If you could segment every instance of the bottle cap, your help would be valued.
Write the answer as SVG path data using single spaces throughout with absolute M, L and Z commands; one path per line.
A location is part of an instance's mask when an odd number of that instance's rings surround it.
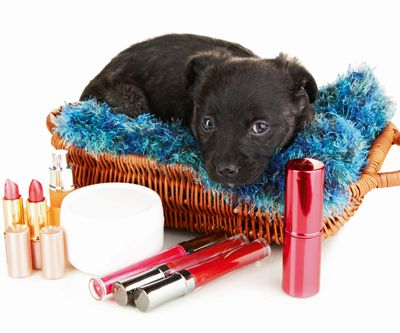
M 158 280 L 165 278 L 167 273 L 169 272 L 169 267 L 164 264 L 149 270 L 143 273 L 113 284 L 113 297 L 117 304 L 124 306 L 130 304 L 134 305 L 134 291 L 138 288 Z
M 191 274 L 187 270 L 183 270 L 172 274 L 165 278 L 146 285 L 135 290 L 134 295 L 134 301 L 137 308 L 142 311 L 145 312 L 159 305 L 187 294 L 195 289 L 195 281 Z
M 325 167 L 323 163 L 314 159 L 303 158 L 290 160 L 286 165 L 286 189 L 285 212 L 285 231 L 288 233 L 301 236 L 311 236 L 319 234 L 322 229 L 323 196 Z
M 65 191 L 72 190 L 74 187 L 72 169 L 69 165 L 67 161 L 67 157 L 68 153 L 67 150 L 55 150 L 52 154 L 52 164 L 49 170 L 50 178 L 49 187 L 53 190 L 61 190 Z

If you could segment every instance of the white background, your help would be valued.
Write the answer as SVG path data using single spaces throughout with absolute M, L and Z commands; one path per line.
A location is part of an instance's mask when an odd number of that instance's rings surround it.
M 346 71 L 349 64 L 355 65 L 365 62 L 374 67 L 377 76 L 389 95 L 399 104 L 399 13 L 394 4 L 383 1 L 353 3 L 340 1 L 317 2 L 249 1 L 140 1 L 92 1 L 37 1 L 0 2 L 0 94 L 1 98 L 0 143 L 0 186 L 8 176 L 18 183 L 25 198 L 30 179 L 37 178 L 47 187 L 50 138 L 45 126 L 45 118 L 49 111 L 67 101 L 76 101 L 86 84 L 119 52 L 135 42 L 169 32 L 187 32 L 213 36 L 241 43 L 263 57 L 275 57 L 281 50 L 298 57 L 314 76 L 320 86 L 333 81 L 337 75 Z M 304 331 L 313 332 L 362 331 L 399 332 L 400 265 L 399 254 L 400 216 L 400 187 L 370 192 L 357 213 L 337 235 L 325 241 L 323 247 L 321 290 L 317 296 L 307 299 L 294 299 L 281 291 L 281 250 L 274 246 L 272 257 L 266 262 L 243 269 L 210 284 L 192 294 L 144 314 L 133 308 L 122 308 L 110 302 L 96 302 L 89 295 L 87 288 L 88 276 L 70 268 L 64 279 L 52 281 L 42 279 L 39 271 L 25 279 L 12 279 L 7 276 L 3 244 L 0 244 L 0 332 L 68 332 L 72 330 L 109 331 L 172 331 L 181 330 L 198 332 L 237 331 Z M 400 150 L 397 146 L 390 154 L 383 171 L 400 170 Z M 166 245 L 175 243 L 189 236 L 178 232 L 167 232 Z M 393 122 L 400 127 L 400 113 L 396 114 Z

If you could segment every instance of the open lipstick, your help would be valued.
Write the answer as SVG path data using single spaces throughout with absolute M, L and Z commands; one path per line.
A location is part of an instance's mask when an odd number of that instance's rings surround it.
M 115 301 L 120 305 L 134 304 L 134 290 L 140 287 L 150 283 L 164 278 L 172 273 L 188 268 L 226 252 L 238 247 L 249 242 L 244 234 L 238 234 L 223 241 L 201 250 L 195 252 L 189 255 L 174 260 L 151 269 L 143 273 L 123 281 L 114 283 L 113 288 L 113 296 Z
M 65 150 L 55 150 L 52 154 L 52 164 L 49 169 L 50 179 L 49 185 L 50 205 L 50 221 L 49 221 L 51 225 L 60 226 L 60 210 L 62 202 L 65 196 L 71 192 L 74 188 L 73 178 L 72 171 L 71 167 L 67 164 L 67 156 L 68 152 Z
M 42 266 L 41 261 L 40 232 L 40 229 L 48 225 L 47 209 L 47 205 L 46 200 L 43 194 L 43 190 L 42 186 L 40 182 L 36 180 L 32 180 L 29 189 L 29 197 L 26 204 L 27 216 L 27 222 L 30 229 L 30 233 L 32 250 L 32 261 L 34 269 L 41 269 Z
M 5 183 L 4 189 L 3 206 L 4 220 L 5 226 L 4 230 L 7 230 L 7 228 L 15 224 L 24 224 L 24 218 L 23 201 L 19 191 L 18 185 L 9 179 L 7 179 Z
M 173 273 L 165 278 L 146 285 L 139 288 L 134 291 L 134 301 L 139 310 L 143 311 L 147 311 L 159 305 L 189 293 L 201 286 L 215 279 L 244 266 L 269 257 L 271 250 L 270 246 L 266 240 L 261 238 L 254 241 L 217 256 L 209 260 L 187 269 L 182 270 Z
M 226 234 L 222 231 L 198 237 L 188 241 L 182 242 L 177 245 L 151 257 L 138 262 L 122 269 L 99 278 L 95 277 L 90 279 L 89 284 L 89 289 L 92 296 L 97 300 L 101 300 L 112 293 L 113 285 L 116 282 L 127 279 L 142 273 L 149 269 L 159 265 L 188 255 L 193 252 L 197 251 L 221 241 L 227 238 Z

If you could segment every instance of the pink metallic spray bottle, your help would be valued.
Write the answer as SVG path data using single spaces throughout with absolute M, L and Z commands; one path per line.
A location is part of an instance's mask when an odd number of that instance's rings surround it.
M 320 286 L 320 271 L 322 236 L 323 204 L 324 179 L 325 169 L 324 163 L 313 159 L 303 158 L 289 161 L 286 165 L 286 189 L 285 212 L 285 228 L 283 250 L 283 277 L 282 288 L 288 294 L 295 297 L 309 297 L 318 293 Z

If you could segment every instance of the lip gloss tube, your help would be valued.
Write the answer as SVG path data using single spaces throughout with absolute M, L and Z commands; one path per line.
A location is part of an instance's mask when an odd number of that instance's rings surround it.
M 60 224 L 60 210 L 62 202 L 65 196 L 74 190 L 73 176 L 71 167 L 67 164 L 67 156 L 68 152 L 65 150 L 55 150 L 52 154 L 52 165 L 49 169 L 50 180 L 49 185 L 50 211 L 50 225 L 59 226 Z
M 97 300 L 101 300 L 112 293 L 113 285 L 114 283 L 142 273 L 151 268 L 169 261 L 186 256 L 193 252 L 197 251 L 221 241 L 227 238 L 225 232 L 221 231 L 205 235 L 186 241 L 182 242 L 177 245 L 151 257 L 138 262 L 122 269 L 99 278 L 95 277 L 91 278 L 89 282 L 89 289 L 92 296 Z
M 283 273 L 282 288 L 288 294 L 295 297 L 309 297 L 318 293 L 320 286 L 320 271 L 322 236 L 324 177 L 325 167 L 323 163 L 313 159 L 304 158 L 289 161 L 286 165 L 286 188 L 285 211 L 285 227 L 283 249 Z
M 227 252 L 249 242 L 246 236 L 242 234 L 237 234 L 223 241 L 183 257 L 171 261 L 151 269 L 143 273 L 122 281 L 117 282 L 113 284 L 113 299 L 120 305 L 134 304 L 134 290 L 149 283 L 162 279 L 173 273 L 193 266 L 210 259 L 223 253 Z
M 269 257 L 271 250 L 270 246 L 266 240 L 259 238 L 259 239 L 234 249 L 190 268 L 175 272 L 165 278 L 143 286 L 135 290 L 134 295 L 135 304 L 138 309 L 145 312 L 161 304 L 187 294 L 193 291 L 199 287 L 215 279 L 244 266 Z
M 18 185 L 9 179 L 7 179 L 5 183 L 4 190 L 3 204 L 4 222 L 5 226 L 4 231 L 4 236 L 7 228 L 13 225 L 18 224 L 24 224 L 24 219 L 23 200 L 19 192 Z
M 26 204 L 27 218 L 27 222 L 30 229 L 31 244 L 32 250 L 32 261 L 34 269 L 41 269 L 42 267 L 41 253 L 40 238 L 40 229 L 48 225 L 48 221 L 47 206 L 46 200 L 43 194 L 43 190 L 42 186 L 40 182 L 36 180 L 32 180 L 29 189 L 29 197 Z

